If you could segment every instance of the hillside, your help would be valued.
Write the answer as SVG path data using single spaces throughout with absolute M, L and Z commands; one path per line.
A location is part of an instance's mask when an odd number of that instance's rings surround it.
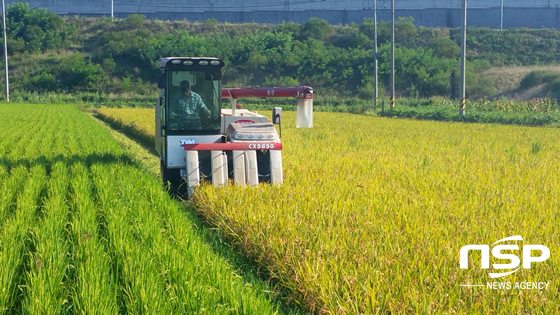
M 81 101 L 134 100 L 134 104 L 151 103 L 157 92 L 153 82 L 157 69 L 157 60 L 163 56 L 217 56 L 226 62 L 223 79 L 225 86 L 253 86 L 310 85 L 326 99 L 347 98 L 370 100 L 373 96 L 373 21 L 367 18 L 360 24 L 330 26 L 326 21 L 314 18 L 305 23 L 259 24 L 252 23 L 240 24 L 219 23 L 213 19 L 202 22 L 147 20 L 144 16 L 136 14 L 120 19 L 71 17 L 66 19 L 42 9 L 30 9 L 27 4 L 8 5 L 7 22 L 9 26 L 8 41 L 12 97 L 33 101 L 29 93 L 78 96 Z M 500 32 L 485 28 L 470 28 L 468 32 L 467 97 L 473 99 L 496 96 L 512 88 L 519 75 L 508 76 L 506 83 L 493 67 L 530 67 L 536 65 L 557 65 L 560 61 L 557 49 L 560 44 L 560 32 L 553 30 L 529 29 L 511 29 Z M 396 90 L 398 96 L 417 98 L 456 95 L 458 90 L 459 47 L 460 35 L 459 29 L 416 27 L 410 18 L 400 18 L 396 23 Z M 379 77 L 382 89 L 389 87 L 390 73 L 390 23 L 380 22 L 377 26 L 379 45 Z
M 537 70 L 545 70 L 560 73 L 560 65 L 550 65 L 546 66 L 525 66 L 503 67 L 494 67 L 486 70 L 481 73 L 483 77 L 489 78 L 494 84 L 495 93 L 491 98 L 500 98 L 504 97 L 510 99 L 525 101 L 534 98 L 550 97 L 554 96 L 552 91 L 545 85 L 540 85 L 528 89 L 524 89 L 519 87 L 521 80 L 531 72 Z

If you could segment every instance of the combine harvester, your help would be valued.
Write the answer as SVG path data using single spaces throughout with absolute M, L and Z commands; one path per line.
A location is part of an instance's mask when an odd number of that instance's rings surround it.
M 164 183 L 169 182 L 171 191 L 183 195 L 191 196 L 195 187 L 203 180 L 212 182 L 214 186 L 222 186 L 227 184 L 230 177 L 239 186 L 256 186 L 260 182 L 283 183 L 281 148 L 282 144 L 273 123 L 281 125 L 281 107 L 274 107 L 272 120 L 262 115 L 238 108 L 236 99 L 244 97 L 293 97 L 298 98 L 296 127 L 305 128 L 312 128 L 313 89 L 307 86 L 260 88 L 221 88 L 223 61 L 217 58 L 195 57 L 167 57 L 159 60 L 160 74 L 157 81 L 160 91 L 155 110 L 155 146 L 161 161 L 161 175 Z M 220 109 L 221 98 L 232 98 L 232 109 Z

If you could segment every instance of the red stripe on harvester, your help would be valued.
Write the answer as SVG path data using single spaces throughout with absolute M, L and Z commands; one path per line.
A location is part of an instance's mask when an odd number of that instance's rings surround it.
M 184 150 L 197 150 L 201 151 L 222 150 L 226 151 L 231 150 L 282 150 L 282 143 L 260 142 L 250 142 L 248 143 L 211 143 L 189 144 L 183 144 Z

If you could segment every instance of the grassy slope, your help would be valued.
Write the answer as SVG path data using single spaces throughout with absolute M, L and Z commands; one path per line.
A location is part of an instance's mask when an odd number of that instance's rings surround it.
M 518 90 L 520 81 L 530 72 L 536 70 L 549 70 L 557 72 L 560 72 L 560 65 L 550 65 L 546 66 L 529 66 L 507 67 L 496 67 L 488 69 L 481 74 L 485 77 L 489 77 L 493 80 L 496 93 L 493 97 L 504 97 L 509 99 L 522 100 L 527 100 L 538 97 L 546 97 L 548 92 L 539 87 L 527 90 Z

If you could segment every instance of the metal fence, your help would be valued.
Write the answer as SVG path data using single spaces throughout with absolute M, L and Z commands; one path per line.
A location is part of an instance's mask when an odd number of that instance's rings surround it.
M 124 18 L 133 13 L 140 13 L 152 18 L 167 20 L 187 20 L 196 21 L 214 18 L 221 22 L 241 23 L 246 22 L 269 23 L 280 23 L 284 21 L 305 22 L 314 16 L 326 20 L 332 24 L 360 23 L 365 19 L 373 16 L 373 0 L 251 0 L 225 0 L 219 1 L 193 0 L 90 0 L 86 2 L 79 0 L 29 0 L 30 7 L 36 6 L 50 9 L 53 12 L 65 15 L 110 16 L 112 4 L 115 17 Z M 522 27 L 535 28 L 549 28 L 560 29 L 560 0 L 469 0 L 468 21 L 469 26 L 516 28 Z M 462 0 L 395 0 L 396 17 L 413 17 L 415 25 L 433 27 L 459 27 L 461 23 L 461 10 Z M 378 0 L 378 21 L 390 21 L 390 0 Z M 19 1 L 7 1 L 8 4 Z

